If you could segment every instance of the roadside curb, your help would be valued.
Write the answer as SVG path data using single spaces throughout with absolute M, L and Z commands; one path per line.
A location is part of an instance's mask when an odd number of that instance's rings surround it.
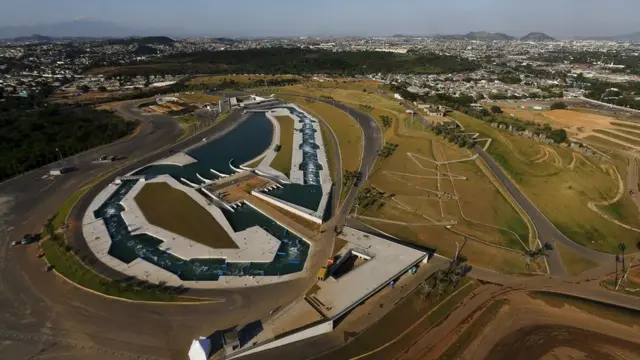
M 105 294 L 83 286 L 71 280 L 59 272 L 54 267 L 53 270 L 56 275 L 70 284 L 80 289 L 105 298 L 132 303 L 163 305 L 197 305 L 226 302 L 223 300 L 217 300 L 195 297 L 183 297 L 186 298 L 191 298 L 195 300 L 199 300 L 202 299 L 202 301 L 193 302 L 177 301 L 174 302 L 170 301 L 158 301 L 138 300 L 134 300 Z M 48 266 L 52 266 L 51 265 L 45 255 L 42 257 Z M 48 238 L 43 241 L 50 241 Z M 104 278 L 108 281 L 112 279 Z M 96 273 L 96 275 L 101 276 L 101 275 Z M 93 270 L 87 267 L 91 271 Z

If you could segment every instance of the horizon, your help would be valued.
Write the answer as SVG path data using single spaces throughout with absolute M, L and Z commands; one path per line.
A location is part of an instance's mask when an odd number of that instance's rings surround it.
M 81 20 L 113 24 L 121 33 L 134 32 L 180 37 L 197 36 L 259 37 L 324 36 L 338 37 L 347 36 L 391 36 L 395 34 L 422 36 L 461 34 L 477 31 L 498 32 L 520 38 L 529 32 L 541 32 L 560 39 L 579 37 L 619 36 L 640 31 L 635 25 L 634 14 L 640 13 L 640 3 L 629 0 L 619 0 L 612 4 L 594 3 L 585 4 L 577 0 L 541 0 L 534 4 L 502 4 L 500 0 L 459 0 L 454 4 L 429 4 L 413 0 L 405 0 L 400 4 L 391 4 L 380 0 L 356 1 L 345 4 L 330 0 L 320 3 L 295 2 L 290 0 L 273 0 L 267 4 L 256 0 L 246 0 L 246 7 L 239 8 L 229 3 L 216 3 L 204 0 L 188 0 L 177 3 L 166 0 L 107 3 L 92 1 L 70 0 L 62 4 L 53 4 L 44 0 L 32 0 L 27 7 L 21 0 L 6 0 L 0 18 L 1 28 L 49 26 Z M 71 37 L 83 34 L 66 34 Z

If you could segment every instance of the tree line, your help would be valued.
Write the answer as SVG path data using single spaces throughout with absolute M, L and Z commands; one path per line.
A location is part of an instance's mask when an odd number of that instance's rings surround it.
M 33 99 L 17 98 L 7 102 L 3 102 L 0 108 L 0 180 L 2 180 L 59 160 L 60 156 L 69 156 L 93 147 L 109 143 L 130 133 L 137 127 L 137 123 L 125 120 L 107 111 L 61 104 L 52 104 L 42 103 Z
M 345 51 L 335 52 L 327 50 L 276 47 L 260 49 L 208 51 L 174 54 L 154 59 L 145 63 L 106 70 L 110 75 L 125 75 L 210 74 L 306 74 L 321 73 L 333 75 L 351 76 L 381 72 L 387 73 L 437 74 L 442 73 L 468 72 L 480 69 L 480 64 L 460 57 L 433 53 L 423 53 L 413 52 L 404 54 L 370 51 Z M 92 72 L 100 72 L 99 68 Z

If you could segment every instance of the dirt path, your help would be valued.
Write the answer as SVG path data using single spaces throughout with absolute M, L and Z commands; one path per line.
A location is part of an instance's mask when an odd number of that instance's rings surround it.
M 530 162 L 528 161 L 522 157 L 511 143 L 503 136 L 499 133 L 497 132 L 495 133 L 500 140 L 501 141 L 506 144 L 509 148 L 514 154 L 517 158 L 526 163 Z
M 450 178 L 451 185 L 453 189 L 453 193 L 459 209 L 461 215 L 464 220 L 489 227 L 506 231 L 513 235 L 519 242 L 523 245 L 524 249 L 528 249 L 528 246 L 521 240 L 517 234 L 509 229 L 504 228 L 497 226 L 473 220 L 469 218 L 465 215 L 461 204 L 459 195 L 456 188 L 453 178 Z M 448 173 L 451 173 L 448 162 L 446 165 Z M 441 148 L 442 156 L 443 158 L 447 158 L 446 157 L 443 150 Z M 517 213 L 517 209 L 516 210 Z
M 541 146 L 538 146 L 540 153 L 530 159 L 530 161 L 534 161 L 534 162 L 544 156 L 545 156 L 546 152 L 544 150 Z
M 571 170 L 573 170 L 577 161 L 577 157 L 575 152 L 573 153 L 572 154 L 572 160 L 568 166 L 567 168 Z
M 568 167 L 567 168 L 572 170 L 575 166 L 576 165 L 578 160 L 581 160 L 594 169 L 597 170 L 598 168 L 590 162 L 582 155 L 578 153 L 574 152 L 572 154 L 572 160 Z
M 602 217 L 618 225 L 637 232 L 640 232 L 640 230 L 628 225 L 621 222 L 613 218 L 598 208 L 598 206 L 607 206 L 612 204 L 618 201 L 623 197 L 625 185 L 623 180 L 615 166 L 608 165 L 606 166 L 607 170 L 618 183 L 618 190 L 615 197 L 613 199 L 606 201 L 596 202 L 592 201 L 588 203 L 588 207 Z
M 562 159 L 556 151 L 556 150 L 550 147 L 545 146 L 544 149 L 552 155 L 554 159 L 553 160 L 553 165 L 557 167 L 562 168 L 563 166 L 563 161 Z
M 542 153 L 543 151 L 543 156 L 533 161 L 533 163 L 539 163 L 548 159 L 549 155 L 549 150 L 548 152 L 545 148 L 541 147 Z

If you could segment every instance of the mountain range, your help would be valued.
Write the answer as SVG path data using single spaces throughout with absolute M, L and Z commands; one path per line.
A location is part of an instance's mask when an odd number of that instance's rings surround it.
M 56 39 L 45 39 L 48 38 L 111 38 L 121 38 L 135 36 L 152 36 L 163 35 L 175 37 L 186 37 L 196 35 L 214 35 L 200 32 L 196 33 L 187 30 L 175 28 L 149 28 L 127 26 L 108 21 L 93 19 L 79 19 L 77 20 L 56 23 L 18 26 L 0 26 L 0 39 L 6 39 L 25 38 L 30 41 L 51 41 Z M 440 38 L 488 41 L 499 40 L 517 40 L 517 38 L 504 33 L 496 32 L 478 31 L 465 34 L 451 35 L 435 35 L 434 37 Z M 603 40 L 626 41 L 640 41 L 640 32 L 615 36 L 576 37 L 575 40 Z M 540 32 L 532 32 L 519 39 L 525 41 L 554 41 L 552 37 Z
M 41 34 L 37 36 L 57 38 L 120 38 L 132 36 L 144 36 L 161 35 L 178 34 L 184 32 L 180 29 L 160 28 L 136 28 L 120 25 L 112 22 L 90 19 L 82 19 L 58 23 L 18 26 L 0 26 L 0 39 L 11 39 L 23 37 L 29 37 L 35 34 Z
M 496 33 L 483 31 L 479 31 L 477 32 L 470 32 L 466 34 L 462 35 L 437 35 L 438 38 L 451 39 L 469 40 L 486 41 L 508 41 L 512 40 L 533 41 L 556 41 L 553 37 L 540 32 L 534 32 L 530 33 L 519 39 L 517 38 L 503 33 L 497 32 Z

